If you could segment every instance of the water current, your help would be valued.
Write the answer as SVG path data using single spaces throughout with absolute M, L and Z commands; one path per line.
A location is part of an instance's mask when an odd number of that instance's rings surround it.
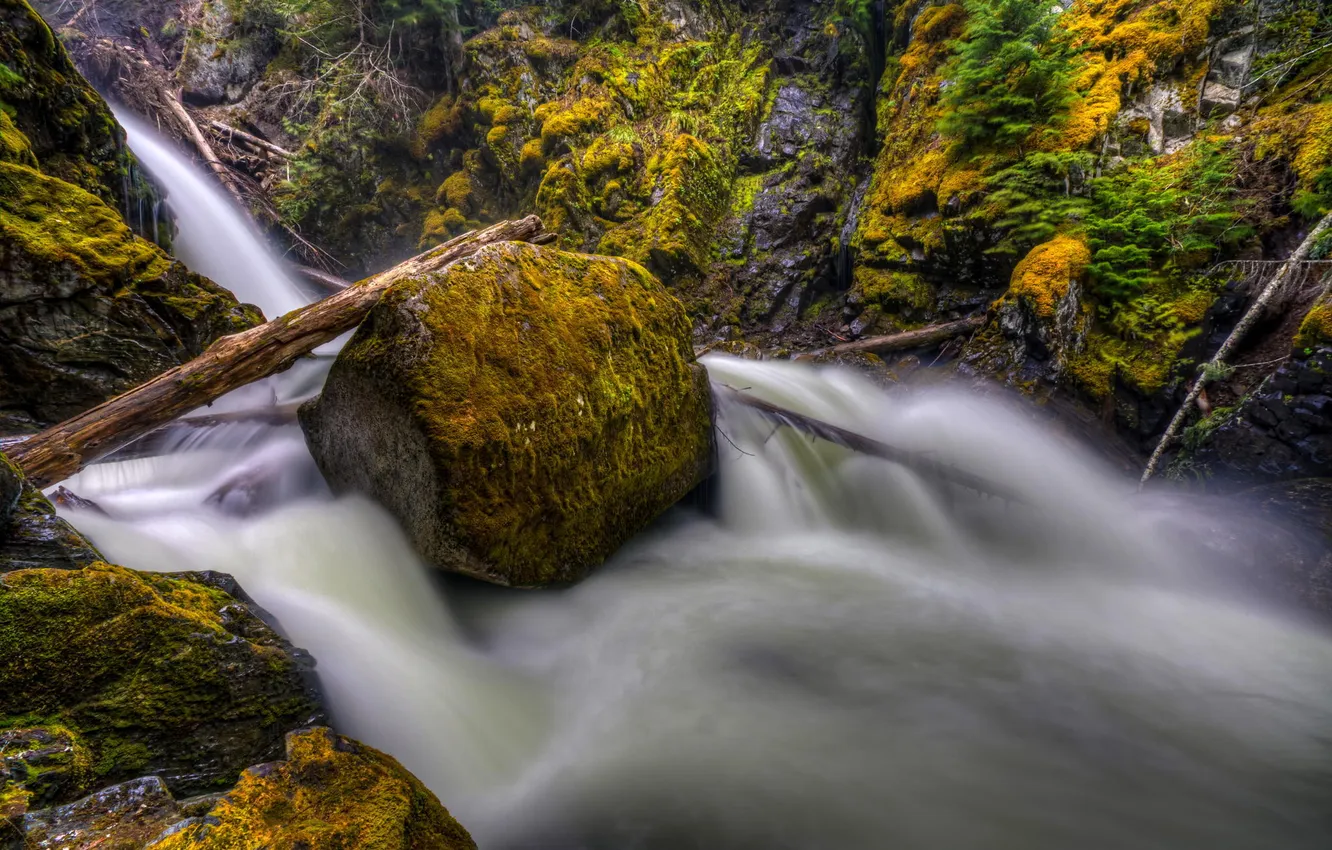
M 1190 543 L 1191 507 L 1137 496 L 1129 483 L 1004 403 L 952 391 L 885 392 L 851 371 L 712 356 L 704 360 L 714 380 L 1004 483 L 1023 497 L 1020 506 L 943 490 L 905 469 L 780 429 L 746 409 L 723 406 L 716 510 L 674 509 L 580 586 L 549 592 L 504 591 L 440 576 L 419 562 L 392 518 L 362 497 L 333 497 L 323 485 L 296 426 L 238 424 L 182 434 L 174 454 L 93 466 L 66 484 L 107 511 L 66 513 L 113 561 L 144 570 L 214 569 L 232 573 L 294 643 L 312 651 L 338 730 L 392 753 L 433 789 L 486 850 L 517 848 L 924 848 L 928 850 L 1086 848 L 1321 848 L 1332 846 L 1332 640 L 1324 628 L 1222 581 L 1207 547 Z M 260 305 L 290 298 L 289 285 L 246 266 L 264 247 L 251 235 L 198 269 Z M 158 160 L 132 126 L 132 141 L 182 217 L 177 249 L 189 261 L 209 255 L 221 225 L 189 229 L 191 196 Z M 221 402 L 237 408 L 292 401 L 318 391 L 326 357 Z

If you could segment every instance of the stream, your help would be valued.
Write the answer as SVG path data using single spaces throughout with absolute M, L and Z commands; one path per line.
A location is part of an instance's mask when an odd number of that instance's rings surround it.
M 1022 496 L 1020 506 L 938 489 L 905 469 L 806 438 L 737 407 L 719 409 L 720 469 L 714 511 L 677 507 L 579 586 L 556 591 L 518 593 L 440 575 L 420 563 L 391 517 L 365 499 L 328 493 L 295 426 L 233 424 L 180 434 L 176 453 L 95 466 L 64 483 L 107 512 L 63 511 L 112 561 L 143 570 L 230 572 L 294 643 L 311 651 L 338 730 L 393 754 L 426 783 L 486 850 L 677 848 L 1140 848 L 1327 848 L 1332 830 L 1332 640 L 1325 629 L 1225 581 L 1205 547 L 1189 542 L 1190 505 L 1135 496 L 1132 484 L 1002 402 L 944 390 L 887 393 L 851 371 L 710 356 L 704 360 L 714 380 L 1001 482 Z M 180 219 L 176 248 L 185 261 L 272 315 L 303 298 L 241 216 L 195 167 L 123 114 L 134 147 Z M 219 402 L 214 410 L 296 401 L 318 392 L 331 351 Z

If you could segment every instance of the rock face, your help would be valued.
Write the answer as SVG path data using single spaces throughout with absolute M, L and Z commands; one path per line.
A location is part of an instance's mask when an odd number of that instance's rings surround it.
M 284 732 L 318 720 L 323 714 L 304 676 L 305 667 L 278 636 L 241 603 L 221 591 L 199 582 L 98 563 L 79 570 L 13 570 L 0 577 L 0 655 L 7 660 L 0 670 L 0 726 L 33 742 L 28 750 L 52 747 L 67 754 L 59 782 L 46 781 L 51 761 L 6 760 L 6 788 L 16 784 L 40 806 L 63 802 L 89 789 L 147 774 L 159 775 L 175 791 L 191 793 L 226 787 L 246 766 L 278 754 Z
M 78 569 L 100 561 L 102 557 L 91 543 L 65 520 L 57 515 L 53 506 L 36 488 L 20 479 L 19 495 L 9 516 L 0 527 L 0 575 L 14 570 L 33 569 Z
M 368 850 L 473 850 L 476 844 L 433 795 L 391 757 L 320 727 L 289 733 L 286 742 L 286 761 L 251 766 L 231 792 L 177 800 L 158 776 L 148 776 L 113 786 L 68 804 L 9 818 L 14 834 L 21 836 L 20 847 L 92 847 L 125 850 L 142 847 L 179 848 L 364 848 Z
M 282 848 L 364 848 L 368 850 L 475 850 L 475 842 L 431 793 L 392 757 L 321 727 L 289 734 L 286 744 L 286 762 L 254 766 L 245 772 L 236 787 L 221 798 L 205 817 L 177 823 L 153 846 L 162 850 L 265 847 Z
M 71 416 L 126 390 L 201 352 L 214 338 L 252 326 L 262 318 L 256 309 L 239 305 L 230 293 L 172 261 L 160 249 L 132 233 L 116 210 L 138 200 L 122 135 L 102 100 L 77 73 L 52 33 L 24 1 L 0 1 L 0 61 L 13 72 L 0 75 L 0 101 L 18 106 L 14 119 L 0 114 L 0 434 L 32 431 Z
M 508 585 L 535 586 L 578 579 L 707 476 L 712 458 L 711 397 L 704 369 L 693 361 L 684 309 L 649 273 L 632 262 L 502 242 L 434 277 L 401 283 L 386 295 L 336 360 L 320 399 L 301 409 L 301 421 L 314 456 L 332 487 L 369 493 L 398 517 L 424 557 L 441 568 Z

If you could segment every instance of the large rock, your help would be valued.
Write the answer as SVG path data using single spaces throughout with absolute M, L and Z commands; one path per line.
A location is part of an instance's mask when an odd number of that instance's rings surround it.
M 285 762 L 255 766 L 244 773 L 236 787 L 222 798 L 205 817 L 177 823 L 153 846 L 159 850 L 199 850 L 219 848 L 360 848 L 364 850 L 475 850 L 475 842 L 432 793 L 390 756 L 321 727 L 288 735 Z
M 438 276 L 404 282 L 388 293 L 337 358 L 320 399 L 303 408 L 301 419 L 312 452 L 333 488 L 369 493 L 397 516 L 423 556 L 438 567 L 507 585 L 535 586 L 578 579 L 707 476 L 712 458 L 711 397 L 704 369 L 693 361 L 684 309 L 647 271 L 632 262 L 512 243 L 490 246 Z
M 12 799 L 17 791 L 40 804 L 58 804 L 93 789 L 147 774 L 159 775 L 173 791 L 191 793 L 216 790 L 232 783 L 246 766 L 278 756 L 285 732 L 319 721 L 323 714 L 309 679 L 308 664 L 242 602 L 206 583 L 97 563 L 83 569 L 14 570 L 0 575 L 0 714 L 0 729 L 19 735 L 5 755 L 37 750 L 39 758 L 5 759 L 0 791 Z M 63 771 L 56 778 L 48 775 L 55 764 Z

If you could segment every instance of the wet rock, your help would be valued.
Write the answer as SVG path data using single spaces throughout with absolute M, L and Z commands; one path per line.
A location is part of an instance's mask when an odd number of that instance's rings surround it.
M 390 756 L 322 727 L 293 732 L 286 739 L 286 761 L 255 766 L 245 772 L 236 787 L 223 796 L 205 816 L 175 824 L 153 846 L 159 850 L 178 850 L 233 847 L 320 848 L 344 847 L 371 850 L 476 850 L 472 838 L 429 790 Z
M 254 325 L 262 318 L 256 308 L 240 306 L 230 293 L 169 259 L 161 250 L 131 233 L 117 213 L 86 191 L 22 164 L 0 163 L 0 232 L 0 405 L 0 432 L 30 432 L 70 417 L 135 386 L 200 353 L 213 339 Z
M 334 490 L 357 490 L 371 495 L 397 516 L 420 553 L 437 567 L 503 584 L 534 586 L 579 579 L 709 474 L 712 452 L 709 387 L 704 369 L 693 361 L 688 320 L 681 305 L 645 270 L 631 262 L 504 242 L 486 248 L 442 274 L 400 284 L 387 294 L 337 358 L 320 398 L 301 409 L 301 422 L 314 457 Z
M 23 476 L 19 469 L 4 455 L 0 455 L 0 541 L 4 540 L 8 534 L 9 521 L 18 505 L 23 489 Z
M 1193 427 L 1174 466 L 1181 477 L 1201 477 L 1215 490 L 1269 482 L 1332 477 L 1332 348 L 1320 345 L 1298 350 L 1235 408 L 1221 411 Z
M 1242 95 L 1241 90 L 1210 81 L 1204 86 L 1201 101 L 1201 114 L 1205 117 L 1213 117 L 1227 115 L 1238 109 Z
M 9 517 L 0 533 L 0 575 L 14 570 L 35 569 L 78 569 L 99 562 L 102 558 L 90 541 L 59 516 L 50 502 L 39 490 L 24 481 L 21 485 L 19 496 Z
M 322 719 L 318 697 L 307 678 L 308 660 L 298 660 L 285 642 L 241 602 L 207 585 L 171 576 L 141 573 L 102 563 L 75 570 L 35 569 L 10 571 L 0 577 L 0 657 L 23 661 L 0 666 L 0 728 L 19 727 L 48 735 L 70 754 L 62 780 L 54 785 L 42 778 L 49 772 L 28 758 L 24 770 L 9 769 L 9 783 L 44 802 L 62 803 L 88 791 L 147 774 L 158 775 L 176 793 L 206 792 L 231 784 L 245 766 L 277 756 L 285 732 Z
M 155 776 L 147 776 L 107 788 L 69 804 L 27 814 L 22 823 L 24 839 L 29 847 L 92 847 L 125 850 L 147 846 L 172 824 L 182 819 L 181 809 L 161 779 Z

